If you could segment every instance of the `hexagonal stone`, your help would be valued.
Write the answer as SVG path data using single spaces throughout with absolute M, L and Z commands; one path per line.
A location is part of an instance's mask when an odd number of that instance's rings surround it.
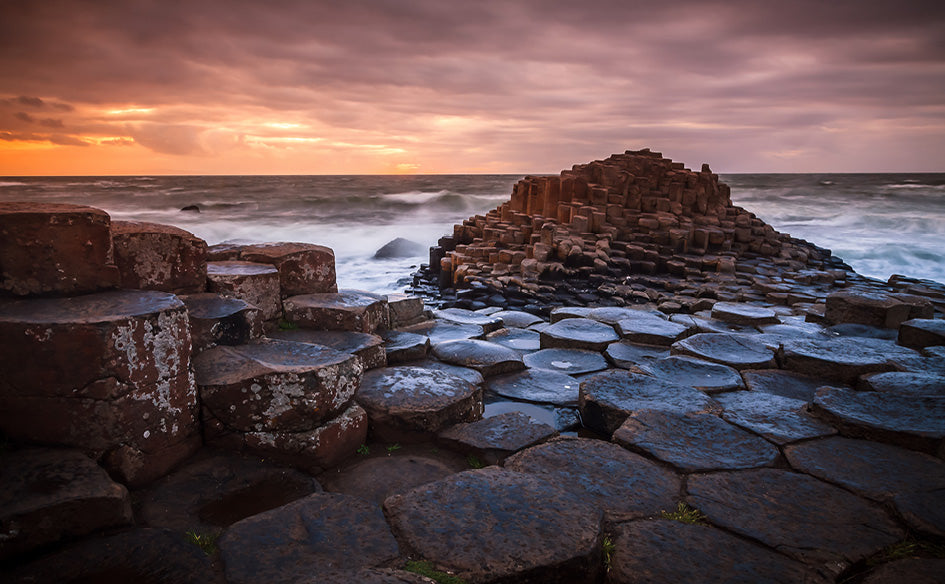
M 188 540 L 183 533 L 165 529 L 137 528 L 102 537 L 89 538 L 49 555 L 44 556 L 21 568 L 14 570 L 7 581 L 19 584 L 54 584 L 88 582 L 138 582 L 150 584 L 216 584 L 222 581 L 205 552 Z
M 375 437 L 380 440 L 395 442 L 418 432 L 435 433 L 456 423 L 474 421 L 481 418 L 483 409 L 482 390 L 463 379 L 442 371 L 413 367 L 402 366 L 377 369 L 367 372 L 364 376 L 357 394 L 357 401 L 368 411 Z
M 713 305 L 711 313 L 711 318 L 734 324 L 757 326 L 768 324 L 775 324 L 779 322 L 776 313 L 771 309 L 744 303 L 718 302 Z
M 746 369 L 763 369 L 776 367 L 773 351 L 764 344 L 748 335 L 733 333 L 701 333 L 676 342 L 672 346 L 672 354 L 686 355 L 722 364 L 739 370 Z
M 880 566 L 864 580 L 864 584 L 899 584 L 903 583 L 918 584 L 945 584 L 945 559 L 914 558 L 895 561 Z
M 132 221 L 112 221 L 111 229 L 115 261 L 121 275 L 121 288 L 156 290 L 181 294 L 190 294 L 203 292 L 206 286 L 207 272 L 207 242 L 187 231 L 169 225 Z
M 494 467 L 467 471 L 387 499 L 384 506 L 393 530 L 408 551 L 432 562 L 441 569 L 450 570 L 468 581 L 528 581 L 578 584 L 595 582 L 600 570 L 601 513 L 587 502 L 535 476 Z
M 426 359 L 404 364 L 409 366 L 441 371 L 454 375 L 463 379 L 474 385 L 481 385 L 484 380 L 482 374 L 474 369 L 459 366 L 446 363 L 433 359 Z
M 193 365 L 204 408 L 228 427 L 244 432 L 276 431 L 299 432 L 315 429 L 322 421 L 333 417 L 343 410 L 357 389 L 363 369 L 362 361 L 353 355 L 318 345 L 270 339 L 265 339 L 255 343 L 233 347 L 216 347 L 194 357 Z
M 239 261 L 213 261 L 207 263 L 207 283 L 209 291 L 215 293 L 244 300 L 260 309 L 264 320 L 272 320 L 282 315 L 282 309 L 279 272 L 275 267 L 269 264 Z
M 726 421 L 759 435 L 776 444 L 781 445 L 805 439 L 836 434 L 836 429 L 813 417 L 807 411 L 807 402 L 774 394 L 749 391 L 735 391 L 714 396 L 724 409 L 722 416 Z
M 715 412 L 721 409 L 718 403 L 704 393 L 690 386 L 679 385 L 651 376 L 618 370 L 600 374 L 589 378 L 581 383 L 579 405 L 585 425 L 590 428 L 609 436 L 622 424 L 629 415 L 637 411 L 648 410 L 675 411 L 688 413 Z
M 744 388 L 743 381 L 737 371 L 725 365 L 685 356 L 672 356 L 667 358 L 643 363 L 638 366 L 640 370 L 648 374 L 676 384 L 690 386 L 708 393 L 724 392 Z
M 292 296 L 284 300 L 283 305 L 287 319 L 303 327 L 325 330 L 336 330 L 371 333 L 387 327 L 388 319 L 387 305 L 384 297 L 367 292 L 354 290 L 342 290 L 337 293 L 323 293 Z
M 421 335 L 400 331 L 385 331 L 382 335 L 387 364 L 389 366 L 425 359 L 430 348 L 429 338 Z
M 607 360 L 598 352 L 576 349 L 544 349 L 523 356 L 523 360 L 527 367 L 546 370 L 573 375 L 577 375 L 601 371 L 607 368 Z
M 404 294 L 386 294 L 386 300 L 388 307 L 390 323 L 390 328 L 395 328 L 412 325 L 427 320 L 423 300 L 421 297 Z
M 945 320 L 939 319 L 912 319 L 904 322 L 900 325 L 898 335 L 898 341 L 901 345 L 915 349 L 924 348 L 930 346 L 938 346 L 945 345 Z
M 676 521 L 656 519 L 624 523 L 619 526 L 614 537 L 615 549 L 607 582 L 613 584 L 640 584 L 650 582 L 692 582 L 725 584 L 735 582 L 777 584 L 794 584 L 801 581 L 810 584 L 827 584 L 828 580 L 804 565 L 781 555 L 712 527 L 688 524 Z
M 547 440 L 557 435 L 555 428 L 547 424 L 535 420 L 522 412 L 510 412 L 486 418 L 475 422 L 458 424 L 441 432 L 437 438 L 453 448 L 474 455 L 486 464 L 499 464 L 509 456 L 521 450 Z
M 405 492 L 415 487 L 439 480 L 468 468 L 467 462 L 457 455 L 444 450 L 439 450 L 434 454 L 428 446 L 419 452 L 408 444 L 387 454 L 369 457 L 339 468 L 332 472 L 323 474 L 321 478 L 327 490 L 354 496 L 374 502 L 380 505 L 391 495 Z M 379 446 L 371 450 L 379 450 Z
M 518 311 L 511 311 L 507 310 L 493 313 L 492 317 L 501 319 L 505 328 L 525 328 L 543 322 L 542 318 L 526 312 Z
M 613 327 L 593 320 L 582 318 L 568 318 L 560 321 L 540 331 L 541 339 L 541 348 L 583 349 L 601 352 L 611 343 L 619 338 Z
M 830 293 L 826 299 L 825 319 L 833 323 L 854 323 L 895 329 L 904 321 L 910 318 L 931 318 L 934 311 L 932 304 L 928 299 L 909 295 L 893 294 L 868 290 L 849 289 Z
M 832 383 L 822 378 L 808 376 L 793 372 L 774 369 L 772 370 L 756 370 L 742 371 L 741 374 L 747 388 L 752 391 L 772 394 L 808 402 L 812 402 L 818 389 Z
M 531 369 L 523 372 L 492 378 L 485 387 L 492 392 L 505 397 L 521 400 L 559 405 L 576 405 L 579 397 L 579 381 L 568 375 L 547 370 Z
M 289 584 L 325 570 L 383 566 L 398 558 L 399 550 L 378 505 L 359 498 L 335 493 L 317 493 L 275 509 L 245 519 L 231 526 L 218 541 L 227 581 L 233 584 L 246 584 L 262 582 Z
M 276 267 L 280 275 L 280 287 L 283 298 L 298 295 L 337 292 L 334 251 L 324 246 L 302 243 L 279 242 L 248 245 L 240 247 L 239 260 L 270 264 Z
M 558 432 L 578 429 L 581 425 L 580 418 L 577 408 L 571 407 L 557 407 L 549 405 L 518 401 L 497 397 L 489 396 L 484 406 L 483 418 L 489 418 L 499 416 L 508 413 L 516 412 L 524 414 L 536 421 L 551 426 Z
M 905 533 L 882 509 L 842 489 L 827 484 L 806 475 L 773 469 L 755 469 L 736 472 L 723 472 L 689 476 L 687 502 L 707 515 L 711 523 L 762 543 L 831 575 L 836 576 L 850 566 L 901 539 Z
M 206 534 L 219 534 L 225 528 L 242 519 L 286 504 L 323 489 L 314 478 L 292 469 L 275 465 L 255 457 L 232 454 L 213 453 L 208 457 L 193 461 L 167 475 L 138 494 L 140 502 L 138 508 L 139 518 L 148 526 L 174 529 L 182 533 L 192 530 Z
M 646 453 L 683 471 L 734 470 L 770 466 L 779 456 L 778 449 L 762 438 L 744 431 L 711 414 L 685 414 L 663 411 L 641 411 L 632 413 L 613 434 L 613 440 L 622 446 Z
M 785 449 L 785 456 L 795 468 L 824 480 L 840 485 L 857 494 L 874 500 L 892 503 L 913 529 L 940 536 L 945 535 L 945 510 L 941 506 L 942 494 L 945 489 L 945 462 L 932 456 L 876 442 L 837 437 L 796 444 Z
M 825 387 L 819 390 L 813 403 L 813 412 L 837 427 L 842 434 L 899 445 L 909 449 L 918 450 L 941 456 L 945 453 L 943 442 L 945 438 L 945 397 L 927 396 L 913 396 L 872 392 L 859 392 L 846 389 Z
M 321 345 L 343 353 L 353 354 L 359 357 L 362 361 L 365 370 L 386 366 L 386 357 L 383 339 L 375 334 L 345 331 L 319 331 L 302 328 L 289 330 L 277 330 L 268 334 L 271 338 L 289 341 Z
M 784 341 L 782 361 L 785 369 L 850 384 L 854 383 L 860 375 L 877 372 L 896 370 L 895 360 L 918 355 L 915 351 L 899 346 L 894 343 L 877 339 L 840 337 L 823 340 L 801 339 Z
M 480 372 L 485 378 L 521 370 L 525 368 L 522 358 L 518 352 L 500 345 L 486 341 L 473 339 L 442 342 L 433 346 L 432 353 L 437 359 L 451 364 L 474 369 Z
M 483 331 L 487 333 L 497 330 L 503 326 L 502 320 L 496 317 L 487 315 L 464 309 L 456 308 L 449 308 L 435 311 L 434 315 L 437 319 L 454 324 L 465 325 L 474 325 L 482 327 Z
M 694 327 L 671 321 L 648 312 L 638 311 L 627 311 L 635 314 L 616 322 L 616 330 L 625 341 L 643 344 L 669 346 L 674 342 L 692 332 Z
M 550 314 L 550 319 L 552 324 L 568 318 L 587 318 L 590 313 L 593 309 L 585 307 L 561 307 L 553 310 Z
M 642 362 L 670 357 L 670 350 L 664 346 L 638 344 L 627 341 L 619 341 L 608 346 L 604 353 L 608 361 L 616 367 L 627 369 L 634 367 Z
M 195 352 L 202 351 L 217 345 L 234 345 L 243 344 L 263 335 L 263 323 L 259 309 L 242 300 L 235 298 L 228 298 L 214 293 L 204 293 L 179 296 L 187 308 L 190 325 L 192 347 Z
M 945 375 L 916 372 L 897 372 L 874 373 L 861 376 L 858 385 L 858 389 L 866 391 L 873 391 L 918 396 L 936 396 L 945 397 Z
M 457 324 L 440 320 L 426 322 L 411 326 L 402 328 L 400 330 L 422 335 L 429 338 L 432 346 L 443 342 L 454 340 L 478 338 L 482 337 L 484 333 L 483 327 L 479 325 L 471 325 Z
M 98 530 L 133 524 L 131 501 L 126 487 L 112 481 L 104 469 L 79 451 L 29 448 L 0 454 L 0 534 L 0 559 L 10 559 L 65 538 L 83 536 Z
M 505 328 L 490 333 L 486 336 L 486 340 L 521 352 L 528 352 L 540 350 L 540 336 L 538 332 L 526 329 L 516 328 Z
M 544 481 L 573 493 L 580 499 L 593 505 L 604 512 L 607 521 L 616 522 L 652 515 L 674 506 L 679 497 L 681 482 L 678 476 L 657 464 L 614 444 L 599 440 L 582 438 L 559 438 L 516 454 L 506 461 L 505 468 L 536 475 Z

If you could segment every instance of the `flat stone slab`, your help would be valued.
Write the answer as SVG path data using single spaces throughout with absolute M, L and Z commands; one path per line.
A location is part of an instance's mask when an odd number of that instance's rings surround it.
M 473 454 L 486 464 L 499 464 L 509 456 L 523 449 L 547 440 L 557 435 L 555 428 L 550 425 L 540 422 L 521 412 L 509 412 L 504 414 L 485 418 L 475 422 L 459 424 L 446 429 L 439 434 L 439 439 L 455 449 Z
M 761 392 L 804 401 L 812 402 L 818 389 L 827 385 L 835 385 L 835 383 L 825 379 L 788 371 L 774 369 L 772 370 L 749 370 L 740 372 L 748 390 L 755 392 Z
M 190 325 L 192 346 L 195 353 L 219 345 L 240 345 L 263 336 L 263 321 L 259 309 L 245 301 L 237 298 L 229 298 L 215 293 L 202 293 L 179 296 L 187 308 Z
M 919 372 L 886 372 L 880 373 L 868 374 L 860 377 L 858 384 L 859 390 L 917 396 L 934 396 L 945 397 L 945 375 L 941 375 Z
M 942 495 L 945 490 L 945 462 L 929 455 L 877 442 L 839 437 L 831 437 L 790 446 L 785 449 L 785 456 L 793 467 L 826 481 L 840 485 L 865 498 L 892 503 L 913 529 L 941 536 L 945 535 L 945 510 L 942 505 Z
M 0 556 L 0 560 L 20 556 L 37 548 L 68 538 L 82 536 L 98 530 L 132 524 L 133 520 L 129 493 L 125 487 L 112 481 L 104 469 L 80 451 L 31 448 L 0 454 Z
M 559 438 L 520 452 L 506 461 L 505 468 L 536 475 L 544 481 L 574 493 L 578 498 L 591 504 L 603 511 L 608 522 L 618 522 L 653 515 L 662 510 L 674 507 L 680 496 L 681 481 L 675 473 L 639 455 L 612 443 L 586 438 Z
M 486 315 L 469 310 L 457 308 L 449 308 L 441 310 L 434 311 L 435 318 L 450 323 L 464 325 L 474 325 L 482 327 L 483 331 L 486 333 L 492 332 L 503 327 L 503 321 L 498 317 Z
M 945 584 L 945 559 L 911 558 L 896 561 L 880 566 L 864 580 L 864 584 L 900 584 L 904 583 L 917 584 Z
M 629 522 L 618 526 L 614 539 L 615 549 L 606 582 L 615 584 L 670 583 L 696 582 L 707 584 L 728 584 L 734 582 L 780 584 L 794 584 L 801 582 L 812 584 L 826 584 L 830 581 L 804 565 L 763 547 L 749 542 L 712 527 L 662 519 Z
M 627 341 L 620 341 L 615 343 L 610 344 L 604 352 L 604 354 L 609 362 L 616 367 L 627 369 L 634 367 L 643 362 L 665 358 L 670 356 L 670 349 L 664 346 L 638 344 Z
M 461 378 L 442 371 L 409 366 L 376 369 L 366 372 L 357 393 L 357 400 L 368 412 L 377 439 L 397 442 L 405 432 L 422 432 L 435 433 L 457 423 L 474 421 L 481 418 L 483 409 L 482 390 Z
M 578 375 L 605 370 L 608 365 L 606 360 L 599 352 L 576 349 L 557 349 L 545 349 L 524 355 L 523 360 L 527 367 L 535 369 L 542 369 L 572 375 Z
M 898 337 L 898 343 L 909 348 L 918 349 L 933 346 L 938 346 L 945 345 L 945 320 L 939 319 L 911 319 L 902 323 L 899 328 Z
M 837 427 L 842 434 L 899 445 L 910 449 L 923 451 L 942 457 L 945 453 L 942 444 L 945 437 L 945 397 L 912 396 L 874 392 L 859 392 L 847 389 L 826 387 L 818 391 L 813 404 L 814 413 Z
M 779 445 L 783 445 L 800 440 L 831 435 L 837 433 L 833 427 L 811 416 L 807 411 L 807 402 L 774 394 L 751 391 L 736 391 L 716 395 L 715 399 L 724 407 L 722 418 L 727 421 Z
M 586 426 L 609 436 L 620 427 L 628 416 L 637 411 L 649 410 L 672 411 L 687 413 L 718 412 L 722 409 L 714 400 L 704 393 L 690 386 L 680 385 L 652 376 L 617 370 L 590 377 L 582 382 L 580 388 L 579 407 Z
M 643 344 L 668 346 L 694 331 L 694 327 L 665 319 L 648 312 L 638 311 L 627 311 L 634 313 L 616 323 L 617 331 L 623 339 L 632 342 Z
M 174 529 L 182 533 L 192 530 L 205 534 L 219 534 L 225 528 L 242 519 L 283 505 L 323 489 L 314 478 L 293 469 L 278 466 L 255 457 L 232 454 L 215 453 L 208 457 L 192 462 L 164 477 L 138 494 L 140 501 L 138 510 L 139 518 L 148 526 Z
M 784 368 L 790 370 L 847 384 L 853 384 L 860 375 L 896 370 L 895 360 L 918 355 L 915 351 L 899 346 L 892 342 L 874 339 L 847 337 L 839 337 L 823 340 L 801 339 L 786 340 L 782 347 L 782 362 Z
M 673 343 L 672 348 L 673 354 L 685 355 L 726 365 L 738 370 L 749 369 L 762 369 L 775 368 L 776 364 L 773 351 L 764 344 L 748 335 L 733 333 L 701 333 Z
M 450 364 L 433 359 L 429 359 L 420 360 L 405 364 L 403 365 L 441 371 L 454 375 L 463 379 L 474 385 L 481 385 L 484 380 L 482 374 L 474 369 Z
M 467 339 L 444 342 L 434 345 L 432 351 L 433 355 L 438 359 L 444 362 L 477 370 L 486 378 L 505 373 L 509 373 L 524 369 L 525 365 L 519 352 L 497 344 L 477 339 Z
M 259 308 L 265 321 L 274 319 L 282 315 L 282 309 L 279 272 L 274 265 L 241 261 L 213 261 L 207 263 L 207 286 L 209 291 L 243 300 Z
M 553 310 L 550 314 L 551 323 L 555 323 L 570 318 L 588 318 L 593 309 L 585 307 L 561 307 Z
M 459 324 L 438 320 L 426 322 L 411 326 L 401 328 L 402 331 L 419 334 L 429 338 L 432 346 L 443 342 L 454 340 L 480 338 L 485 334 L 482 326 L 473 324 Z
M 336 293 L 303 294 L 286 298 L 283 303 L 286 319 L 300 326 L 320 330 L 336 330 L 373 333 L 388 326 L 388 312 L 385 298 L 368 292 L 353 290 L 342 290 Z
M 551 426 L 558 432 L 578 429 L 581 425 L 580 417 L 576 407 L 557 407 L 549 405 L 518 401 L 497 397 L 487 399 L 484 407 L 483 418 L 490 418 L 514 412 L 525 414 L 536 421 Z
M 526 312 L 506 310 L 493 313 L 491 316 L 502 320 L 504 328 L 527 328 L 540 322 L 544 322 L 542 318 Z
M 209 557 L 196 545 L 188 541 L 183 533 L 165 529 L 137 528 L 102 537 L 85 539 L 60 551 L 45 556 L 14 571 L 5 582 L 20 584 L 52 584 L 88 582 L 106 583 L 137 582 L 144 584 L 224 584 L 223 579 L 214 568 Z
M 289 330 L 277 330 L 269 333 L 269 337 L 282 340 L 320 345 L 342 352 L 356 355 L 361 359 L 365 370 L 385 366 L 386 360 L 384 341 L 380 336 L 368 333 L 344 331 L 322 331 L 300 328 Z
M 233 525 L 223 534 L 218 543 L 228 584 L 255 584 L 262 581 L 274 584 L 289 584 L 325 570 L 384 566 L 399 557 L 399 549 L 377 504 L 356 497 L 334 493 L 317 493 L 275 509 L 245 519 Z
M 422 335 L 400 331 L 385 331 L 382 335 L 386 357 L 386 364 L 390 366 L 425 359 L 430 349 L 429 338 Z
M 530 369 L 522 372 L 493 378 L 486 384 L 486 389 L 500 396 L 526 401 L 559 405 L 577 405 L 579 396 L 579 381 L 569 375 L 552 371 L 539 369 Z
M 544 329 L 540 332 L 542 348 L 584 349 L 594 351 L 601 352 L 611 343 L 620 339 L 612 326 L 585 318 L 570 318 L 559 321 Z
M 394 532 L 405 547 L 405 552 L 422 557 L 468 581 L 529 581 L 553 583 L 595 583 L 600 569 L 601 512 L 578 497 L 533 475 L 492 467 L 466 471 L 388 499 L 384 506 Z
M 775 324 L 779 322 L 777 315 L 774 310 L 749 304 L 725 302 L 716 302 L 713 306 L 711 313 L 713 319 L 724 321 L 731 324 L 758 326 L 768 324 Z
M 902 539 L 905 533 L 881 508 L 840 488 L 825 483 L 809 476 L 776 469 L 756 469 L 736 472 L 724 472 L 689 476 L 687 502 L 705 514 L 711 523 L 757 541 L 835 577 L 851 565 Z
M 280 340 L 266 339 L 255 343 L 233 347 L 217 347 L 201 353 L 192 361 L 204 408 L 209 409 L 213 416 L 229 427 L 243 432 L 276 431 L 300 432 L 314 429 L 319 423 L 340 413 L 355 394 L 363 369 L 362 361 L 353 355 L 318 345 Z
M 622 446 L 642 452 L 685 472 L 716 470 L 733 470 L 755 468 L 772 465 L 779 457 L 779 450 L 767 441 L 743 430 L 711 414 L 684 414 L 662 411 L 641 411 L 632 413 L 613 434 L 613 440 Z
M 333 293 L 337 291 L 334 252 L 328 247 L 306 243 L 276 242 L 239 246 L 239 258 L 229 258 L 253 262 L 273 264 L 280 273 L 280 286 L 283 297 L 316 293 Z
M 520 328 L 505 328 L 489 333 L 486 337 L 487 341 L 512 349 L 522 352 L 528 352 L 540 350 L 540 334 L 536 331 Z
M 686 385 L 710 393 L 714 393 L 742 389 L 744 385 L 741 377 L 735 369 L 724 365 L 686 356 L 672 356 L 667 358 L 648 362 L 638 365 L 639 369 L 648 374 L 679 385 Z
M 461 465 L 440 455 L 434 456 L 427 454 L 401 454 L 399 449 L 388 456 L 374 456 L 321 476 L 327 490 L 359 497 L 381 505 L 389 496 L 407 491 L 415 487 L 442 479 L 467 468 L 465 464 Z M 403 449 L 410 449 L 409 445 Z

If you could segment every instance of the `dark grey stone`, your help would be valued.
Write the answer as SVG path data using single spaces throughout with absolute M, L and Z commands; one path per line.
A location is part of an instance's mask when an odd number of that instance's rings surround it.
M 439 439 L 461 451 L 471 453 L 487 464 L 499 464 L 509 456 L 523 449 L 556 436 L 557 432 L 553 426 L 540 422 L 521 412 L 510 412 L 474 422 L 458 424 L 440 432 Z
M 647 345 L 639 344 L 626 341 L 619 341 L 608 346 L 604 353 L 609 362 L 616 367 L 627 369 L 647 361 L 665 358 L 670 356 L 670 351 L 666 346 Z
M 945 559 L 915 558 L 896 561 L 880 566 L 862 582 L 865 584 L 945 584 Z
M 498 311 L 491 314 L 492 317 L 501 319 L 505 328 L 527 328 L 533 325 L 543 322 L 543 319 L 535 315 L 526 312 L 505 310 L 507 311 Z
M 528 368 L 541 369 L 572 375 L 577 375 L 601 371 L 607 368 L 607 361 L 599 352 L 575 349 L 552 348 L 554 349 L 545 349 L 524 355 L 523 360 Z
M 385 331 L 382 335 L 386 357 L 386 364 L 390 366 L 423 359 L 427 356 L 430 346 L 429 338 L 422 335 L 400 331 Z
M 585 318 L 568 318 L 551 325 L 540 332 L 541 344 L 542 349 L 550 348 L 583 349 L 600 352 L 604 350 L 607 345 L 620 339 L 612 326 L 596 321 Z
M 807 402 L 774 394 L 752 391 L 738 391 L 721 394 L 714 397 L 724 408 L 722 416 L 726 421 L 757 434 L 778 445 L 783 445 L 800 440 L 836 434 L 835 429 L 810 415 L 807 411 Z
M 523 372 L 493 378 L 486 384 L 486 389 L 505 397 L 533 402 L 548 403 L 558 405 L 576 405 L 579 397 L 579 381 L 568 375 L 547 370 L 537 369 L 530 369 Z
M 809 376 L 794 372 L 774 369 L 770 370 L 750 370 L 740 372 L 748 390 L 756 392 L 761 392 L 809 402 L 812 402 L 817 390 L 822 387 L 836 384 L 822 378 Z
M 524 352 L 536 351 L 540 349 L 540 334 L 536 331 L 519 328 L 504 328 L 491 333 L 486 336 L 486 340 L 517 351 Z
M 847 384 L 854 384 L 859 375 L 896 370 L 896 360 L 919 357 L 915 351 L 880 339 L 839 337 L 822 340 L 800 339 L 784 341 L 781 360 L 784 368 L 790 370 Z
M 733 333 L 701 333 L 673 343 L 672 348 L 672 354 L 686 355 L 722 364 L 739 370 L 748 369 L 764 369 L 776 367 L 773 351 L 768 348 L 765 344 L 748 335 Z
M 500 318 L 479 313 L 470 310 L 458 308 L 448 308 L 433 312 L 436 319 L 455 324 L 466 325 L 473 325 L 482 327 L 483 331 L 487 333 L 497 330 L 503 326 L 503 322 Z
M 383 339 L 379 336 L 367 333 L 343 331 L 322 331 L 301 328 L 290 330 L 277 330 L 267 334 L 271 338 L 320 345 L 328 347 L 340 352 L 354 354 L 361 358 L 365 369 L 371 369 L 385 366 L 386 358 Z
M 631 311 L 637 314 L 630 315 L 616 323 L 616 328 L 621 337 L 626 341 L 644 344 L 668 346 L 679 339 L 695 331 L 695 327 L 671 321 L 648 312 L 638 311 Z
M 918 396 L 934 396 L 945 397 L 945 376 L 927 373 L 915 372 L 887 372 L 870 374 L 859 377 L 858 389 L 868 391 L 876 391 L 884 393 Z
M 779 322 L 777 315 L 774 310 L 758 306 L 742 303 L 718 302 L 713 305 L 711 313 L 712 318 L 734 324 L 739 325 L 745 325 L 758 326 L 768 324 L 774 324 Z
M 714 363 L 686 356 L 672 356 L 667 358 L 644 363 L 638 366 L 640 370 L 652 376 L 680 385 L 690 386 L 708 393 L 721 392 L 745 388 L 742 379 L 735 369 L 718 363 Z
M 497 344 L 486 341 L 473 339 L 442 342 L 433 346 L 433 355 L 438 359 L 447 363 L 477 370 L 486 378 L 525 369 L 525 365 L 519 352 Z

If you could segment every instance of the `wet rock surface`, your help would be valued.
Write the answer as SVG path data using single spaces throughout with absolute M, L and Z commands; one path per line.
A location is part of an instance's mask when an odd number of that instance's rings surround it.
M 629 369 L 647 361 L 662 359 L 670 356 L 670 350 L 668 347 L 640 344 L 625 341 L 609 344 L 604 353 L 607 359 L 613 366 L 626 369 Z
M 533 368 L 526 371 L 494 378 L 489 380 L 486 387 L 489 391 L 501 396 L 519 400 L 560 405 L 574 405 L 578 403 L 580 382 L 569 375 L 547 370 Z
M 283 305 L 287 319 L 301 327 L 319 330 L 336 330 L 372 333 L 387 327 L 388 317 L 386 301 L 383 297 L 362 291 L 344 290 L 336 293 L 305 294 L 286 298 Z
M 535 420 L 522 412 L 509 412 L 474 422 L 459 424 L 446 429 L 439 434 L 440 441 L 447 443 L 457 450 L 470 453 L 486 464 L 499 464 L 510 455 L 523 449 L 556 436 L 557 432 L 554 427 Z
M 722 414 L 723 419 L 733 424 L 758 435 L 778 445 L 783 445 L 801 440 L 835 434 L 836 430 L 831 426 L 811 416 L 807 411 L 807 401 L 760 392 L 729 392 L 714 396 L 724 410 Z
M 542 349 L 553 348 L 584 349 L 599 352 L 604 350 L 610 343 L 617 341 L 619 337 L 612 326 L 594 320 L 581 318 L 572 318 L 562 320 L 541 330 L 540 335 Z
M 263 322 L 259 309 L 242 300 L 210 293 L 179 296 L 187 308 L 190 325 L 192 345 L 195 352 L 203 351 L 218 345 L 235 345 L 244 344 L 263 336 Z
M 694 357 L 722 364 L 739 370 L 746 369 L 764 369 L 776 367 L 773 351 L 769 350 L 765 344 L 754 339 L 749 335 L 718 333 L 701 333 L 677 342 L 672 345 L 672 353 Z
M 432 353 L 440 360 L 447 363 L 477 370 L 486 378 L 525 369 L 525 365 L 519 353 L 513 350 L 498 344 L 476 339 L 467 339 L 442 342 L 433 346 Z
M 240 261 L 215 261 L 207 263 L 207 285 L 208 291 L 243 300 L 260 309 L 264 320 L 269 320 L 279 317 L 282 312 L 280 280 L 278 270 L 270 264 Z
M 384 366 L 386 362 L 385 348 L 382 338 L 374 334 L 348 331 L 326 331 L 307 329 L 295 329 L 293 330 L 278 330 L 267 334 L 271 338 L 325 346 L 340 352 L 354 354 L 361 358 L 365 370 Z
M 581 375 L 605 370 L 608 362 L 597 352 L 580 349 L 572 349 L 560 348 L 558 349 L 544 349 L 525 355 L 522 360 L 531 369 L 542 369 L 570 375 Z
M 690 386 L 711 393 L 729 391 L 743 388 L 743 380 L 736 370 L 728 366 L 686 356 L 672 356 L 664 359 L 655 360 L 640 364 L 638 368 L 642 371 L 656 378 L 681 385 Z

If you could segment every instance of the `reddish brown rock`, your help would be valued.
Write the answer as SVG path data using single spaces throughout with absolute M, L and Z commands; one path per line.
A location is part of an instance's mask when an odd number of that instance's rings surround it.
M 303 243 L 266 243 L 241 246 L 239 259 L 246 261 L 271 264 L 279 270 L 282 298 L 303 294 L 333 293 L 337 291 L 334 252 L 329 248 L 323 246 Z
M 429 445 L 420 445 L 416 447 L 408 445 L 386 452 L 379 446 L 371 445 L 371 457 L 347 464 L 320 477 L 326 490 L 355 496 L 381 504 L 391 495 L 405 492 L 415 487 L 442 479 L 450 475 L 467 469 L 468 465 L 461 456 L 444 449 L 433 448 Z
M 0 560 L 6 560 L 65 538 L 81 536 L 99 530 L 132 524 L 133 519 L 128 491 L 121 485 L 114 483 L 100 466 L 80 452 L 72 450 L 28 449 L 0 454 Z
M 0 429 L 10 437 L 29 441 L 78 447 L 102 458 L 106 468 L 132 485 L 155 479 L 191 453 L 199 443 L 196 414 L 197 393 L 189 366 L 191 351 L 190 331 L 185 306 L 175 295 L 159 292 L 130 290 L 100 293 L 71 298 L 14 301 L 0 306 Z
M 0 204 L 0 294 L 10 294 L 18 296 L 37 295 L 66 295 L 87 293 L 117 287 L 119 282 L 118 271 L 114 264 L 110 230 L 110 218 L 105 211 L 78 205 L 12 202 Z
M 179 296 L 187 307 L 190 325 L 193 350 L 199 352 L 220 345 L 237 345 L 244 344 L 263 335 L 263 325 L 259 309 L 240 299 L 226 297 L 211 293 L 203 293 Z
M 390 329 L 416 324 L 427 320 L 424 304 L 421 297 L 403 294 L 387 294 L 386 299 L 389 311 Z
M 945 345 L 945 320 L 939 319 L 935 320 L 922 318 L 924 319 L 911 319 L 901 323 L 899 330 L 898 340 L 899 344 L 915 349 L 919 349 L 931 346 Z
M 207 245 L 205 241 L 182 229 L 167 225 L 133 221 L 113 221 L 111 228 L 115 261 L 121 276 L 121 286 L 125 288 L 154 290 L 186 294 L 203 292 L 206 288 L 207 268 Z
M 896 329 L 905 321 L 914 318 L 932 318 L 934 311 L 933 305 L 928 299 L 912 295 L 880 292 L 869 290 L 850 289 L 832 293 L 827 296 L 825 318 L 832 323 L 854 323 Z
M 208 291 L 243 300 L 260 309 L 263 320 L 270 320 L 279 317 L 282 312 L 279 272 L 275 267 L 267 264 L 239 261 L 215 261 L 207 263 Z
M 382 296 L 362 291 L 350 290 L 343 290 L 337 293 L 309 294 L 289 297 L 284 302 L 286 318 L 302 327 L 323 330 L 339 330 L 371 333 L 388 328 L 388 313 L 386 301 Z

